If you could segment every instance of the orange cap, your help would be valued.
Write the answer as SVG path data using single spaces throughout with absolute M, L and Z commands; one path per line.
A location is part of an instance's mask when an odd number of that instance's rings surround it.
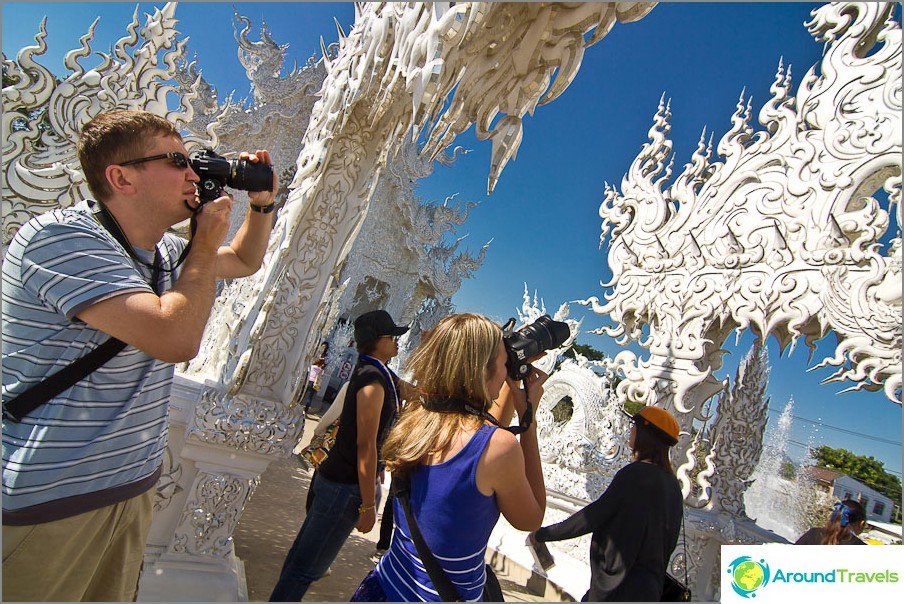
M 679 424 L 673 415 L 668 411 L 662 408 L 653 406 L 646 406 L 633 416 L 635 423 L 640 423 L 651 428 L 671 446 L 678 442 L 679 430 Z

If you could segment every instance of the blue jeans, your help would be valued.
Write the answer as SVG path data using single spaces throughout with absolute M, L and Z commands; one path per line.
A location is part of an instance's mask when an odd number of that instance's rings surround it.
M 328 480 L 316 472 L 311 487 L 315 493 L 313 503 L 284 562 L 279 579 L 269 598 L 270 602 L 299 602 L 306 592 L 311 583 L 321 578 L 327 571 L 356 525 L 359 517 L 358 509 L 362 502 L 358 484 L 343 484 Z
M 308 388 L 304 395 L 303 399 L 304 407 L 304 412 L 307 413 L 312 405 L 313 399 L 317 392 L 309 384 Z

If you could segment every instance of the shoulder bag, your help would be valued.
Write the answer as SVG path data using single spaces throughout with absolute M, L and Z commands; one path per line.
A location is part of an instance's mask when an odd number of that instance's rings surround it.
M 687 602 L 691 601 L 691 591 L 688 586 L 688 552 L 686 542 L 686 526 L 684 516 L 684 509 L 682 509 L 682 531 L 685 561 L 684 562 L 684 583 L 672 575 L 667 568 L 664 578 L 664 583 L 661 601 L 666 602 Z

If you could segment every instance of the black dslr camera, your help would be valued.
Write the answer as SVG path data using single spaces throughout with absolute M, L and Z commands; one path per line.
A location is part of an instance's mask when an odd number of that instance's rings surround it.
M 512 331 L 516 320 L 512 317 L 503 328 L 504 335 L 503 340 L 507 355 L 506 365 L 510 378 L 517 380 L 523 380 L 530 372 L 530 366 L 527 360 L 545 351 L 561 346 L 570 336 L 570 327 L 564 322 L 552 320 L 549 315 L 543 315 L 534 322 L 517 331 Z
M 222 195 L 223 188 L 227 186 L 234 189 L 254 192 L 267 191 L 273 191 L 273 165 L 256 163 L 241 159 L 227 159 L 210 150 L 193 153 L 189 161 L 192 169 L 200 178 L 200 182 L 196 184 L 201 205 L 210 202 Z

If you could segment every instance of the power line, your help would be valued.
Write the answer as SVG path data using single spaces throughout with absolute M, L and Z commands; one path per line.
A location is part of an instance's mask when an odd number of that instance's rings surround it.
M 812 447 L 810 444 L 800 442 L 789 439 L 787 442 L 790 444 L 801 447 L 808 450 Z M 883 469 L 886 473 L 893 474 L 899 477 L 902 477 L 902 473 L 891 469 L 885 468 L 883 463 Z
M 827 424 L 814 420 L 795 415 L 791 415 L 793 419 L 813 424 L 817 426 L 823 427 L 847 434 L 857 436 L 865 439 L 892 445 L 898 446 L 902 445 L 901 441 L 895 441 L 875 436 L 865 434 L 847 429 Z M 781 412 L 775 409 L 770 408 L 768 412 L 781 414 Z

